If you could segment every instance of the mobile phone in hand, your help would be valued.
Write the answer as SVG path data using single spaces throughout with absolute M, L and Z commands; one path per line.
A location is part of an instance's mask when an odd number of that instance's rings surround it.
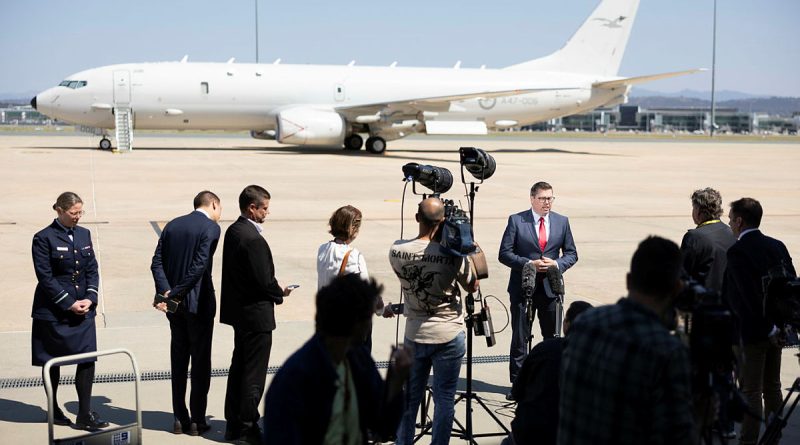
M 160 303 L 166 303 L 167 307 L 166 310 L 171 313 L 175 313 L 178 308 L 179 302 L 173 299 L 169 298 L 157 293 L 154 298 L 153 306 L 154 306 Z
M 287 286 L 287 289 L 293 290 L 300 287 L 300 285 L 298 284 L 291 284 Z

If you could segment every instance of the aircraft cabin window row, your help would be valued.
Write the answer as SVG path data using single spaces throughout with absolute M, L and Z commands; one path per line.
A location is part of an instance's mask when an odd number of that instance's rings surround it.
M 87 81 L 76 81 L 64 80 L 58 85 L 74 89 L 76 89 L 84 87 L 87 85 Z

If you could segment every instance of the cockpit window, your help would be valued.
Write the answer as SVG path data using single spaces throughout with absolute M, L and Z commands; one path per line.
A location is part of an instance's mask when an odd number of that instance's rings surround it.
M 76 89 L 84 87 L 87 85 L 87 81 L 78 81 L 64 80 L 58 85 L 60 86 L 64 86 L 72 89 Z

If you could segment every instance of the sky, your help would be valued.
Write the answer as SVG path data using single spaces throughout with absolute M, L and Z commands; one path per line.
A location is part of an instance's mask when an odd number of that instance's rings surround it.
M 259 61 L 269 63 L 280 57 L 283 63 L 328 64 L 388 65 L 396 60 L 400 66 L 449 67 L 462 60 L 462 67 L 499 68 L 549 54 L 562 46 L 592 11 L 599 0 L 462 0 L 348 1 L 314 0 L 144 0 L 124 1 L 102 0 L 0 0 L 0 94 L 32 95 L 54 85 L 77 71 L 117 63 L 178 60 L 188 53 L 190 61 L 225 61 L 234 56 L 237 62 L 255 62 L 255 1 L 259 5 Z M 752 94 L 800 97 L 800 0 L 718 0 L 716 90 L 734 90 Z M 619 75 L 635 76 L 697 68 L 711 68 L 713 0 L 642 0 Z M 711 91 L 711 76 L 709 72 L 641 85 L 648 90 L 672 92 L 684 89 Z

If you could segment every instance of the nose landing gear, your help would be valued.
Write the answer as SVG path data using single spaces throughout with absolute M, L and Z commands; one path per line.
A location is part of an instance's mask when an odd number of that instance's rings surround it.
M 108 138 L 104 137 L 100 140 L 99 144 L 99 148 L 102 150 L 111 150 L 112 148 L 112 144 L 111 142 Z

